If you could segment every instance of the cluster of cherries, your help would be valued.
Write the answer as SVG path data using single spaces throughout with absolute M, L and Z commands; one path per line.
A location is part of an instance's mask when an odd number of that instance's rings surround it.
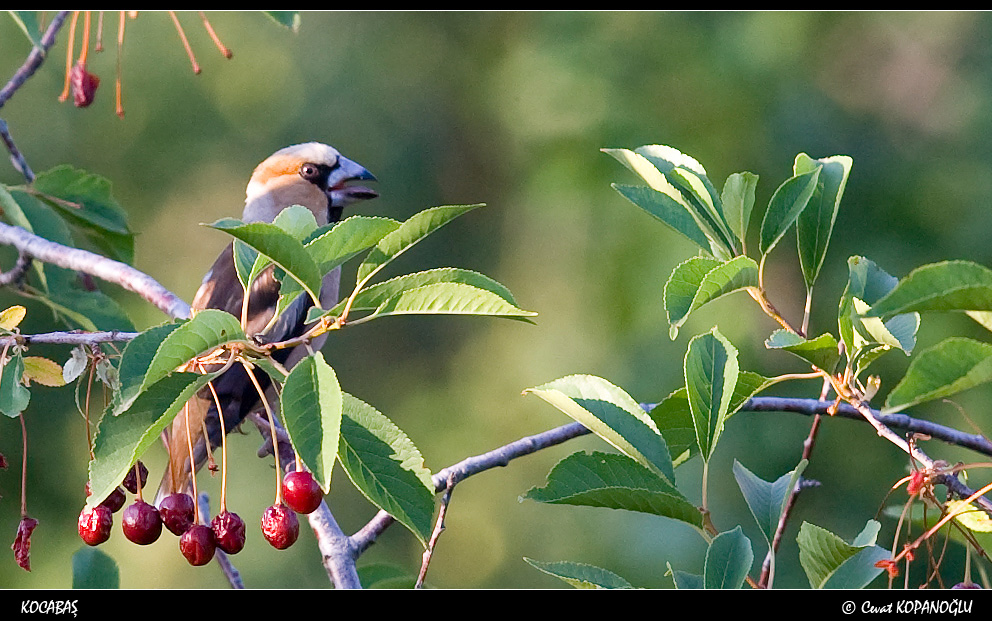
M 191 565 L 200 566 L 210 562 L 218 548 L 228 554 L 237 554 L 245 546 L 245 524 L 237 514 L 224 509 L 213 518 L 209 526 L 197 523 L 195 502 L 191 495 L 177 492 L 163 498 L 158 508 L 142 500 L 140 492 L 147 480 L 148 470 L 139 460 L 118 487 L 100 504 L 94 507 L 84 507 L 78 519 L 78 532 L 83 541 L 92 547 L 109 540 L 113 523 L 113 514 L 123 508 L 126 501 L 125 490 L 138 495 L 137 499 L 123 510 L 122 529 L 126 538 L 139 545 L 150 545 L 160 537 L 163 526 L 179 538 L 180 551 Z M 299 533 L 297 513 L 309 514 L 318 508 L 323 498 L 322 490 L 308 471 L 300 470 L 286 474 L 282 482 L 282 500 L 264 510 L 261 520 L 261 527 L 264 538 L 276 549 L 287 549 L 297 540 Z M 87 496 L 91 492 L 87 484 Z

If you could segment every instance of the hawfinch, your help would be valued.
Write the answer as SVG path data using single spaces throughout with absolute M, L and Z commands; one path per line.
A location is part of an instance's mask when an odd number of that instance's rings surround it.
M 256 167 L 248 184 L 242 218 L 244 222 L 271 222 L 287 206 L 302 205 L 312 212 L 319 226 L 338 221 L 345 206 L 357 201 L 375 198 L 378 194 L 369 188 L 348 183 L 359 180 L 375 180 L 371 173 L 330 146 L 313 142 L 286 147 L 276 152 Z M 251 283 L 245 334 L 271 342 L 281 341 L 302 334 L 311 299 L 306 295 L 299 296 L 272 326 L 265 330 L 273 316 L 279 293 L 279 285 L 270 266 Z M 237 275 L 233 255 L 232 243 L 219 256 L 204 278 L 191 304 L 194 313 L 204 309 L 221 309 L 241 318 L 243 289 Z M 256 388 L 241 365 L 236 364 L 212 383 L 223 410 L 225 431 L 231 432 L 261 402 Z M 190 437 L 197 469 L 222 441 L 222 431 L 213 394 L 206 387 L 188 402 Z M 175 418 L 169 439 L 170 462 L 158 492 L 157 502 L 170 493 L 187 491 L 191 475 L 185 408 Z M 323 308 L 329 308 L 337 302 L 340 270 L 336 268 L 324 278 L 320 296 Z M 306 354 L 306 347 L 278 350 L 275 358 L 289 369 Z M 255 374 L 264 390 L 269 382 L 264 373 Z M 316 351 L 324 342 L 319 336 L 310 345 Z M 209 438 L 209 450 L 204 435 L 204 428 Z

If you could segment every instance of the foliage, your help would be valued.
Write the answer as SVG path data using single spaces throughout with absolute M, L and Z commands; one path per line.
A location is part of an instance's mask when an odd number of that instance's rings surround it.
M 879 388 L 879 377 L 863 375 L 882 354 L 895 349 L 911 356 L 922 312 L 965 311 L 981 322 L 992 307 L 988 296 L 992 271 L 971 262 L 956 261 L 923 266 L 899 281 L 870 260 L 856 255 L 848 261 L 849 280 L 837 308 L 837 333 L 823 332 L 815 338 L 806 337 L 813 288 L 821 269 L 853 160 L 843 155 L 817 159 L 799 153 L 791 176 L 774 190 L 760 223 L 757 257 L 746 254 L 757 176 L 747 172 L 732 174 L 719 193 L 696 160 L 668 146 L 651 145 L 633 149 L 604 149 L 648 185 L 613 185 L 624 197 L 696 245 L 700 253 L 676 266 L 665 286 L 663 299 L 673 341 L 690 313 L 723 296 L 747 292 L 780 327 L 763 343 L 769 351 L 786 351 L 805 363 L 807 371 L 768 378 L 741 371 L 737 348 L 716 328 L 689 338 L 684 361 L 684 384 L 660 405 L 643 407 L 622 389 L 594 376 L 569 376 L 529 390 L 585 426 L 620 451 L 621 455 L 574 453 L 550 470 L 545 487 L 531 489 L 525 497 L 541 502 L 602 507 L 649 513 L 686 523 L 708 543 L 701 576 L 687 573 L 667 564 L 676 588 L 737 588 L 744 584 L 771 587 L 779 538 L 801 485 L 808 458 L 774 481 L 764 481 L 735 459 L 732 473 L 766 544 L 767 556 L 758 578 L 750 577 L 755 549 L 739 526 L 721 532 L 708 508 L 707 488 L 710 461 L 725 431 L 725 422 L 752 397 L 773 384 L 797 379 L 822 378 L 825 390 L 833 389 L 837 403 L 848 402 L 910 454 L 918 480 L 910 495 L 953 514 L 932 492 L 932 481 L 947 470 L 879 424 L 868 403 Z M 891 578 L 898 573 L 894 561 L 911 558 L 919 540 L 892 554 L 876 544 L 881 523 L 871 520 L 851 544 L 820 526 L 803 522 L 797 540 L 800 561 L 812 588 L 861 588 L 887 570 Z M 882 412 L 897 412 L 927 401 L 947 397 L 992 379 L 992 345 L 961 337 L 950 337 L 915 355 L 908 369 L 889 394 Z M 762 280 L 767 258 L 793 226 L 796 231 L 799 266 L 806 286 L 806 315 L 796 328 L 774 308 Z M 690 505 L 672 470 L 694 454 L 702 459 L 702 507 Z M 605 570 L 583 568 L 581 586 L 625 587 L 626 581 Z M 575 585 L 575 565 L 530 562 L 536 567 Z

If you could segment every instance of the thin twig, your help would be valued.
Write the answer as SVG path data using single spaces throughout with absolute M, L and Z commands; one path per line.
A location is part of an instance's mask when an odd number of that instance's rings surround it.
M 418 589 L 422 588 L 438 539 L 445 528 L 445 518 L 455 484 L 453 478 L 449 477 L 441 502 L 438 515 L 434 529 L 422 556 L 422 566 L 414 587 Z

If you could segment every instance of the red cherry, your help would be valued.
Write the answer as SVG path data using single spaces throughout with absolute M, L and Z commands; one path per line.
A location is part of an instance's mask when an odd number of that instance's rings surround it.
M 126 496 L 123 490 L 119 486 L 99 504 L 106 506 L 114 513 L 120 510 L 124 505 L 126 501 Z M 85 494 L 87 498 L 92 494 L 89 481 L 87 481 L 85 485 Z
M 269 506 L 263 513 L 261 520 L 261 529 L 266 540 L 274 547 L 281 550 L 289 547 L 297 540 L 299 533 L 299 524 L 296 513 L 283 504 Z
M 133 494 L 137 494 L 138 490 L 137 478 L 135 474 L 135 467 L 132 467 L 128 472 L 122 483 L 123 487 Z M 144 464 L 139 460 L 136 465 L 140 475 L 140 487 L 143 489 L 147 481 L 148 471 Z
M 300 514 L 309 514 L 318 508 L 323 499 L 323 492 L 311 473 L 306 471 L 294 471 L 287 474 L 283 479 L 282 490 L 284 501 L 291 509 Z
M 115 513 L 123 507 L 127 499 L 123 489 L 117 487 L 108 497 L 101 502 L 101 505 L 107 506 L 111 511 Z
M 112 510 L 104 504 L 91 508 L 85 506 L 78 517 L 78 533 L 85 543 L 91 546 L 96 546 L 108 540 L 110 536 L 113 522 Z
M 127 539 L 139 545 L 149 545 L 158 539 L 162 530 L 162 520 L 158 510 L 153 506 L 138 499 L 124 510 L 122 518 L 122 528 Z
M 201 566 L 206 564 L 214 557 L 216 544 L 213 532 L 208 526 L 196 524 L 186 530 L 180 538 L 179 543 L 180 551 L 190 564 L 194 566 Z
M 236 554 L 244 548 L 246 538 L 244 521 L 235 513 L 224 511 L 213 518 L 210 525 L 217 547 L 229 554 Z
M 194 501 L 192 497 L 183 493 L 174 493 L 164 498 L 160 504 L 159 510 L 162 521 L 166 528 L 175 535 L 180 536 L 194 524 Z

